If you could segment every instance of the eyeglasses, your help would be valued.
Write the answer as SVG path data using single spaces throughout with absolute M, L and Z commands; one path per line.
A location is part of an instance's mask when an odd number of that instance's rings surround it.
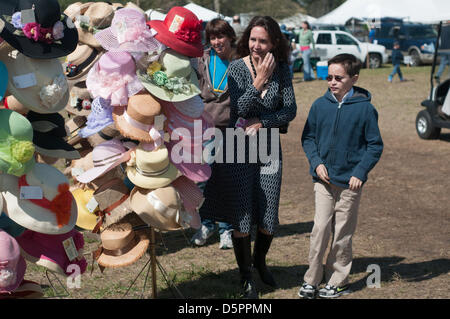
M 341 82 L 345 77 L 344 76 L 340 76 L 336 75 L 337 76 L 329 75 L 326 78 L 326 79 L 329 83 L 330 82 L 333 80 L 333 76 L 334 78 L 337 82 Z

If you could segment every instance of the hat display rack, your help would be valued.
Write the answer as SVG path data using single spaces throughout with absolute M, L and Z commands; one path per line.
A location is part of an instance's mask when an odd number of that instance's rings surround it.
M 150 269 L 152 273 L 152 297 L 157 298 L 156 267 L 160 270 L 169 286 L 182 296 L 170 280 L 155 254 L 155 231 L 159 234 L 201 226 L 198 211 L 204 200 L 203 195 L 196 183 L 208 180 L 211 173 L 208 164 L 203 161 L 203 132 L 214 125 L 199 96 L 198 78 L 191 59 L 202 56 L 201 22 L 192 12 L 182 7 L 172 7 L 164 21 L 149 20 L 141 9 L 131 4 L 124 6 L 104 2 L 72 3 L 62 13 L 57 0 L 4 0 L 0 6 L 0 238 L 0 265 L 8 265 L 0 268 L 0 298 L 38 298 L 44 295 L 39 284 L 26 280 L 26 262 L 44 267 L 51 287 L 57 293 L 49 275 L 68 277 L 76 267 L 81 275 L 86 272 L 89 257 L 102 269 L 125 267 L 135 263 L 148 251 L 151 257 L 131 284 L 130 288 L 148 265 L 144 289 Z M 92 252 L 84 252 L 84 233 L 95 237 L 102 243 Z

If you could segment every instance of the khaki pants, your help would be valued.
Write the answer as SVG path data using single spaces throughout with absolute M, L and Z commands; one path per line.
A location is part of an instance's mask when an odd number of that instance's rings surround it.
M 321 182 L 314 183 L 315 199 L 315 211 L 314 224 L 310 239 L 309 268 L 305 274 L 304 281 L 309 284 L 317 287 L 321 282 L 323 278 L 323 259 L 331 236 L 332 241 L 325 268 L 325 275 L 326 283 L 330 285 L 339 287 L 348 283 L 348 278 L 352 264 L 352 237 L 355 231 L 357 222 L 357 213 L 362 189 L 354 191 L 330 184 L 326 184 Z

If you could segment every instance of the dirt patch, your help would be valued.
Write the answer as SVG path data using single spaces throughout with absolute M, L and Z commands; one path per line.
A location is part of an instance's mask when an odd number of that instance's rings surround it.
M 419 139 L 415 131 L 415 117 L 421 109 L 420 102 L 428 96 L 430 67 L 402 68 L 407 82 L 387 83 L 387 77 L 392 68 L 386 67 L 375 70 L 362 70 L 358 85 L 367 89 L 372 93 L 372 100 L 379 113 L 379 123 L 385 146 L 381 160 L 369 176 L 369 180 L 364 187 L 358 219 L 358 225 L 353 242 L 354 259 L 350 281 L 355 292 L 342 298 L 448 298 L 449 273 L 450 187 L 450 131 L 443 130 L 440 139 L 427 141 Z M 313 225 L 314 207 L 313 189 L 307 160 L 301 147 L 300 139 L 304 124 L 312 102 L 326 91 L 326 81 L 300 82 L 302 74 L 298 73 L 294 79 L 298 108 L 297 116 L 290 126 L 288 134 L 281 137 L 284 157 L 283 180 L 279 215 L 280 225 L 268 256 L 268 262 L 280 287 L 275 290 L 268 289 L 259 279 L 255 271 L 256 284 L 262 298 L 297 298 L 297 292 L 308 266 L 309 236 Z M 233 250 L 218 250 L 218 234 L 210 238 L 204 247 L 194 248 L 187 243 L 194 231 L 187 230 L 167 233 L 159 237 L 157 251 L 159 261 L 184 297 L 191 298 L 236 298 L 238 291 L 239 276 Z M 118 269 L 106 269 L 102 275 L 96 266 L 91 276 L 90 269 L 81 277 L 81 289 L 68 289 L 70 295 L 66 298 L 122 298 L 130 284 L 148 260 L 147 255 L 133 265 Z M 143 294 L 141 290 L 144 283 L 145 269 L 128 294 L 127 298 L 151 297 L 151 288 L 148 284 Z M 44 285 L 49 285 L 43 268 L 28 263 L 26 278 L 37 281 Z M 367 272 L 368 265 L 378 265 L 381 272 L 381 288 L 368 288 L 366 283 L 371 273 Z M 158 293 L 160 298 L 173 298 L 178 296 L 169 286 L 158 271 Z M 86 250 L 88 261 L 92 258 L 88 253 L 98 245 L 98 241 L 87 238 Z M 46 286 L 45 290 L 47 298 L 53 296 L 53 290 Z M 66 279 L 60 277 L 64 285 Z

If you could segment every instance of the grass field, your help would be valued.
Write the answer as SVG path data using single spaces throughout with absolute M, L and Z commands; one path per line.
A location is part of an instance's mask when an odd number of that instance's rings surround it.
M 381 160 L 369 176 L 369 180 L 364 188 L 358 219 L 358 226 L 353 241 L 353 265 L 350 281 L 355 292 L 342 298 L 449 298 L 449 260 L 450 200 L 449 195 L 450 131 L 442 131 L 441 139 L 426 141 L 419 139 L 415 131 L 415 117 L 422 108 L 419 103 L 428 96 L 429 88 L 430 67 L 401 68 L 407 81 L 400 83 L 397 77 L 392 84 L 386 81 L 392 67 L 388 66 L 374 70 L 363 69 L 358 84 L 372 92 L 372 101 L 379 113 L 379 123 L 385 146 Z M 283 182 L 279 214 L 280 222 L 267 261 L 280 287 L 274 291 L 265 286 L 254 273 L 261 298 L 274 298 L 295 299 L 304 274 L 308 266 L 309 236 L 313 225 L 314 203 L 311 179 L 308 173 L 308 163 L 300 145 L 300 136 L 310 107 L 313 101 L 326 91 L 326 81 L 301 82 L 302 73 L 296 73 L 293 81 L 295 89 L 298 108 L 297 116 L 290 126 L 288 134 L 282 136 L 283 157 Z M 219 250 L 219 236 L 215 233 L 203 247 L 192 247 L 188 241 L 195 231 L 188 230 L 157 234 L 157 255 L 169 278 L 185 298 L 234 298 L 238 297 L 239 275 L 234 255 L 232 250 Z M 86 244 L 85 251 L 89 266 L 87 271 L 81 278 L 81 287 L 76 289 L 67 289 L 70 294 L 64 298 L 151 298 L 150 276 L 143 292 L 146 270 L 141 275 L 125 297 L 125 293 L 139 272 L 149 259 L 148 253 L 132 266 L 115 269 L 106 269 L 102 274 L 95 264 L 91 275 L 91 252 L 100 243 L 95 237 L 85 234 Z M 45 297 L 56 297 L 46 277 L 44 268 L 29 263 L 25 278 L 39 282 L 44 286 Z M 158 298 L 174 298 L 179 297 L 167 284 L 159 270 L 157 276 Z M 366 271 L 371 264 L 379 266 L 381 277 L 380 288 L 369 288 L 366 283 L 371 273 Z M 66 279 L 58 276 L 65 286 Z M 57 293 L 64 292 L 60 286 Z M 57 281 L 52 278 L 52 283 L 57 285 Z

